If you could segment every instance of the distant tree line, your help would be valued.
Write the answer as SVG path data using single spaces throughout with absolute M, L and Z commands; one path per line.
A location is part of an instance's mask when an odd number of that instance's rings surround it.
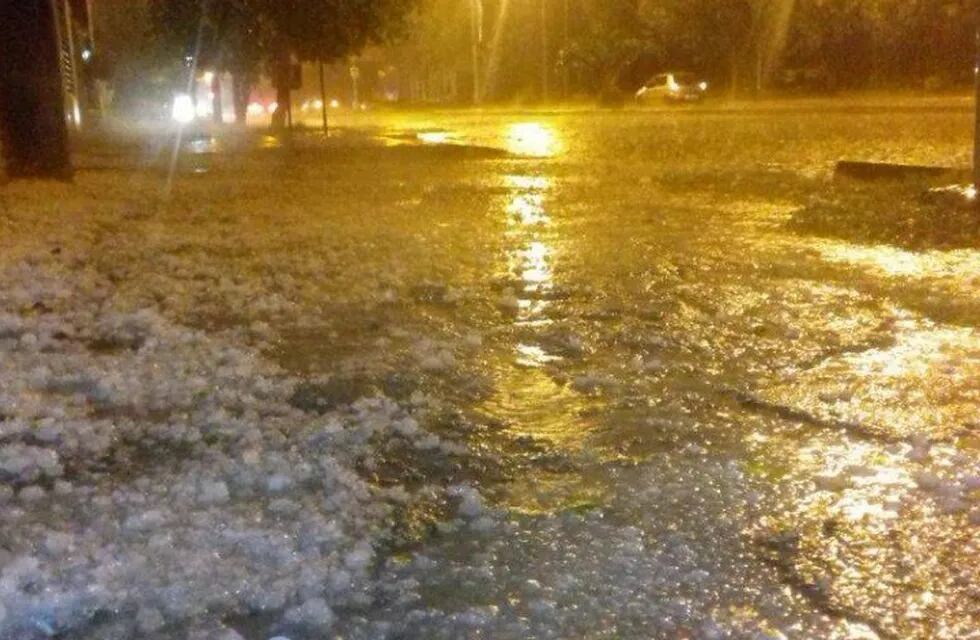
M 974 0 L 797 0 L 783 63 L 786 68 L 823 68 L 833 83 L 842 88 L 867 87 L 914 87 L 939 88 L 972 82 L 975 51 L 975 35 L 978 24 L 978 3 Z
M 971 79 L 978 0 L 100 0 L 100 5 L 115 5 L 107 13 L 117 14 L 114 32 L 130 34 L 101 49 L 109 55 L 116 51 L 116 77 L 145 85 L 147 78 L 158 78 L 158 85 L 171 91 L 185 56 L 192 55 L 200 33 L 200 66 L 230 72 L 234 79 L 235 110 L 243 117 L 251 87 L 261 72 L 269 76 L 282 94 L 288 90 L 290 61 L 338 61 L 368 45 L 384 43 L 388 60 L 407 78 L 454 77 L 459 85 L 479 85 L 477 93 L 489 100 L 557 98 L 566 95 L 596 95 L 613 99 L 629 93 L 655 72 L 686 69 L 704 76 L 715 88 L 745 95 L 773 89 L 818 92 L 838 89 L 903 87 L 937 89 L 968 84 Z M 474 31 L 475 8 L 480 8 L 478 33 Z M 460 90 L 460 99 L 471 99 L 473 92 Z
M 978 0 L 524 0 L 427 0 L 413 23 L 410 60 L 431 66 L 456 65 L 463 70 L 471 48 L 467 23 L 471 3 L 480 1 L 485 22 L 481 55 L 488 98 L 541 97 L 542 89 L 551 86 L 551 97 L 567 88 L 571 93 L 602 95 L 632 90 L 652 74 L 666 70 L 691 70 L 715 83 L 742 94 L 777 88 L 807 91 L 879 87 L 943 88 L 971 82 Z M 538 60 L 542 57 L 547 61 L 543 72 Z

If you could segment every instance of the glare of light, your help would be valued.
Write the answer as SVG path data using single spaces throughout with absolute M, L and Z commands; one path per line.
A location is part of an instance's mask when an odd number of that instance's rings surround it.
M 514 196 L 508 205 L 507 210 L 512 215 L 524 225 L 547 224 L 550 220 L 544 210 L 543 204 L 544 198 L 539 194 L 519 194 Z
M 312 103 L 313 108 L 318 109 L 322 109 L 324 104 L 322 100 L 320 99 L 314 99 Z
M 556 151 L 557 145 L 553 132 L 539 123 L 516 123 L 509 128 L 507 142 L 508 150 L 515 154 L 542 157 L 551 155 Z
M 205 153 L 212 152 L 215 147 L 215 140 L 212 138 L 200 138 L 191 141 L 189 144 L 190 149 L 195 153 Z
M 272 102 L 268 105 L 267 110 L 269 114 L 274 114 L 278 109 L 278 103 L 276 102 Z
M 332 99 L 329 104 L 329 106 L 333 109 L 338 109 L 340 106 L 340 101 L 337 99 Z
M 523 284 L 522 290 L 517 292 L 517 322 L 521 324 L 546 320 L 542 315 L 552 302 L 539 295 L 552 289 L 553 272 L 550 265 L 551 249 L 546 243 L 533 241 L 523 247 L 514 251 L 508 255 L 509 270 L 514 274 L 519 276 Z
M 84 48 L 81 52 L 81 57 L 84 62 L 88 62 L 92 57 L 92 52 L 89 48 Z
M 680 86 L 675 79 L 673 75 L 668 75 L 667 82 L 667 86 L 669 91 L 676 92 L 680 90 Z
M 973 250 L 915 252 L 881 245 L 877 246 L 857 245 L 839 242 L 826 241 L 818 244 L 816 248 L 824 259 L 838 263 L 847 263 L 870 267 L 879 272 L 892 277 L 938 278 L 943 277 L 969 278 L 980 270 L 980 254 Z
M 210 100 L 204 101 L 198 103 L 196 107 L 196 115 L 202 118 L 210 116 L 213 112 L 213 109 Z
M 525 190 L 544 190 L 550 188 L 550 181 L 547 177 L 541 176 L 511 175 L 505 176 L 505 182 L 508 187 Z
M 447 132 L 433 131 L 428 132 L 419 132 L 416 137 L 422 142 L 426 144 L 444 144 L 448 142 L 449 138 L 449 134 Z
M 248 105 L 247 110 L 248 115 L 256 116 L 261 115 L 265 113 L 265 109 L 261 103 L 253 102 Z
M 211 71 L 207 71 L 202 76 L 203 83 L 210 84 L 213 82 L 215 74 Z
M 172 109 L 172 118 L 177 122 L 181 124 L 186 124 L 192 122 L 196 116 L 194 104 L 192 98 L 186 94 L 178 94 L 174 97 Z
M 538 285 L 546 283 L 550 281 L 552 276 L 551 271 L 548 265 L 548 258 L 550 251 L 549 247 L 544 243 L 535 241 L 530 243 L 527 249 L 522 252 L 525 263 L 525 268 L 522 274 L 524 281 L 532 285 Z
M 280 148 L 282 144 L 281 140 L 275 136 L 269 135 L 265 135 L 260 138 L 259 143 L 259 148 L 265 149 L 269 149 Z
M 977 190 L 975 186 L 971 185 L 964 189 L 964 196 L 969 200 L 975 200 L 977 196 Z
M 519 344 L 516 348 L 518 355 L 517 362 L 523 366 L 532 367 L 540 367 L 549 363 L 562 360 L 561 356 L 556 356 L 549 353 L 539 346 L 535 345 Z
M 707 90 L 709 85 L 706 81 L 702 81 L 698 85 L 701 91 L 705 91 Z

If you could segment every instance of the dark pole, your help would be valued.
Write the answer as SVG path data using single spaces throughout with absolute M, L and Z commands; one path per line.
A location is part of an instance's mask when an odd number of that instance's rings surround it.
M 224 124 L 223 111 L 222 86 L 221 79 L 220 62 L 215 68 L 211 77 L 211 84 L 210 89 L 212 93 L 212 119 L 215 124 L 220 125 Z
M 568 63 L 568 54 L 570 34 L 569 22 L 570 18 L 569 9 L 569 0 L 563 0 L 563 50 L 564 54 L 562 62 L 562 89 L 563 97 L 566 101 L 569 96 L 569 87 L 570 81 Z
M 324 72 L 324 65 L 322 59 L 319 63 L 319 79 L 321 99 L 322 125 L 325 134 L 329 134 L 328 127 L 327 102 L 325 89 Z
M 483 30 L 483 13 L 482 0 L 471 0 L 471 61 L 473 81 L 473 104 L 478 105 L 482 102 L 483 94 L 481 83 L 481 53 Z
M 976 50 L 974 76 L 975 74 L 975 123 L 974 140 L 973 163 L 973 185 L 975 190 L 980 190 L 980 26 L 978 26 L 976 34 Z
M 541 82 L 542 100 L 547 101 L 549 97 L 549 50 L 547 0 L 540 0 L 541 18 Z
M 72 176 L 68 134 L 64 114 L 64 98 L 59 57 L 60 44 L 57 35 L 54 0 L 7 0 L 0 3 L 0 142 L 7 175 L 12 178 L 50 178 L 70 180 Z

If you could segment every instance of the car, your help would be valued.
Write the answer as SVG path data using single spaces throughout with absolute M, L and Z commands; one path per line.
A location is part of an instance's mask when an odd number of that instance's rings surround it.
M 694 74 L 686 72 L 667 72 L 652 76 L 636 93 L 636 99 L 640 102 L 647 102 L 659 99 L 668 102 L 699 102 L 703 100 L 708 88 L 708 82 L 701 80 L 700 82 Z

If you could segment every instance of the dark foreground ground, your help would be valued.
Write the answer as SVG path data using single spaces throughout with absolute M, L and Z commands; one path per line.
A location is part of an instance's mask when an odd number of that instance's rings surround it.
M 969 156 L 972 114 L 957 103 L 906 103 L 890 109 L 832 102 L 736 111 L 432 113 L 366 116 L 330 138 L 199 137 L 186 144 L 171 195 L 163 197 L 167 150 L 161 138 L 85 143 L 75 186 L 11 183 L 0 192 L 0 638 L 409 638 L 980 638 L 980 215 L 921 201 L 922 183 L 859 184 L 832 180 L 833 164 L 843 158 L 964 166 Z

